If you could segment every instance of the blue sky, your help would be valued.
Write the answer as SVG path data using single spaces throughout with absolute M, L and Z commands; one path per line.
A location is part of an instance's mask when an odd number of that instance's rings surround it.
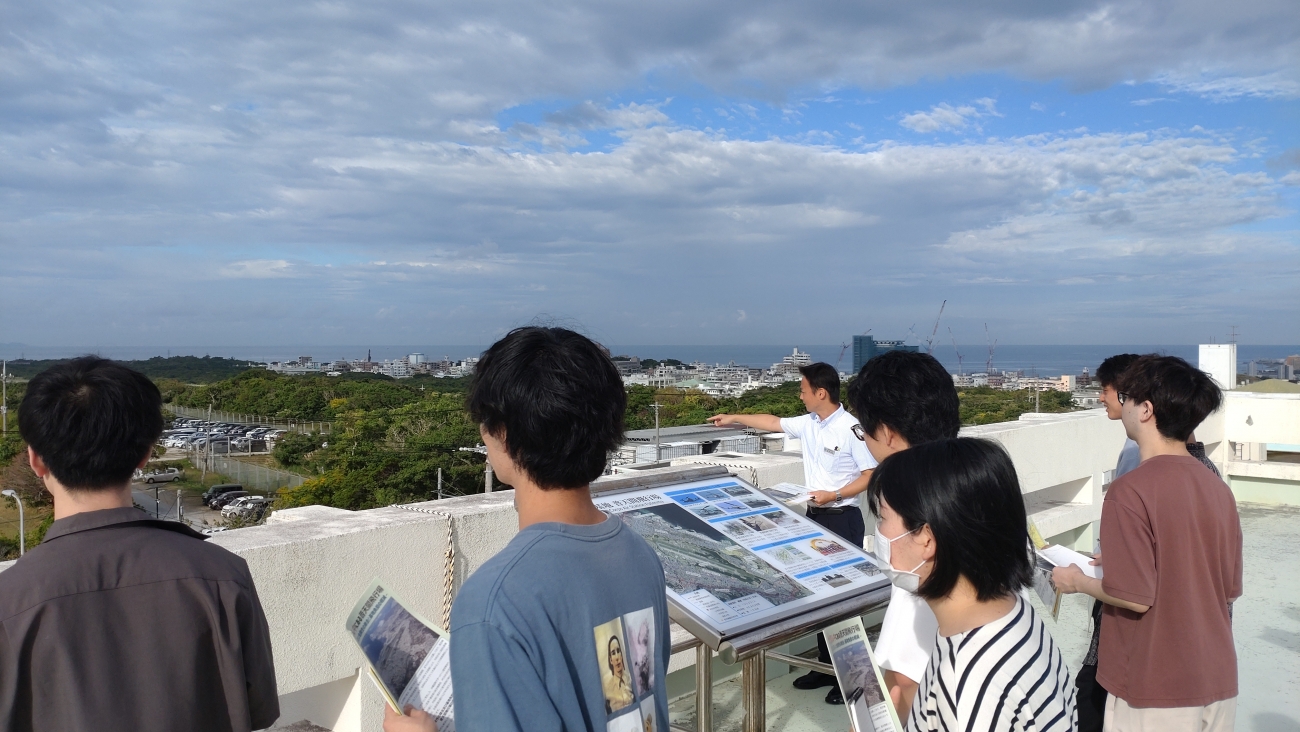
M 1255 0 L 1229 7 L 1192 1 L 859 5 L 716 2 L 707 4 L 327 2 L 285 6 L 123 0 L 115 3 L 6 4 L 0 80 L 0 341 L 43 346 L 484 342 L 538 317 L 573 324 L 609 342 L 661 344 L 838 342 L 859 331 L 900 338 L 948 301 L 943 320 L 961 342 L 983 342 L 985 322 L 1003 343 L 1207 342 L 1237 327 L 1245 343 L 1300 344 L 1300 18 L 1290 1 Z

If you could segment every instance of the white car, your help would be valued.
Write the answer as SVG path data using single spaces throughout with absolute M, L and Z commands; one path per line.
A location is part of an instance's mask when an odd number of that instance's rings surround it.
M 176 468 L 169 468 L 165 470 L 155 470 L 148 473 L 138 472 L 135 478 L 136 482 L 141 482 L 149 484 L 167 482 L 171 482 L 180 479 L 183 475 L 182 471 Z
M 239 516 L 247 518 L 256 516 L 269 502 L 268 497 L 252 495 L 238 498 L 222 508 L 221 513 L 223 518 L 229 518 Z

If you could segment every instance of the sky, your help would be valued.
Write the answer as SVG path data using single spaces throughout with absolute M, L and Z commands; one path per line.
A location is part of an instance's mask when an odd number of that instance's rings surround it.
M 785 2 L 389 1 L 249 2 L 0 0 L 0 342 L 50 346 L 487 343 L 519 324 L 569 324 L 606 342 L 658 344 L 835 343 L 868 330 L 878 338 L 924 339 L 945 301 L 941 331 L 959 342 L 1037 344 L 1223 342 L 1234 325 L 1243 344 L 1300 344 L 1300 19 L 1293 0 L 1095 2 Z

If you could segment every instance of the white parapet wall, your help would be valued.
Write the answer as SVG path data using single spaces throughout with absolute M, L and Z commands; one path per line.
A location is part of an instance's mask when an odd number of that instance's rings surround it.
M 1300 505 L 1300 463 L 1269 459 L 1267 444 L 1300 445 L 1300 394 L 1274 394 L 1233 391 L 1225 393 L 1225 406 L 1222 412 L 1223 454 L 1222 471 L 1238 500 L 1269 504 Z
M 961 430 L 961 436 L 984 438 L 998 442 L 1007 450 L 1015 466 L 1029 514 L 1045 537 L 1080 550 L 1091 551 L 1096 534 L 1094 525 L 1100 518 L 1102 494 L 1106 473 L 1114 469 L 1125 438 L 1122 425 L 1105 417 L 1104 409 L 1054 414 L 1025 413 L 1018 421 L 966 427 Z

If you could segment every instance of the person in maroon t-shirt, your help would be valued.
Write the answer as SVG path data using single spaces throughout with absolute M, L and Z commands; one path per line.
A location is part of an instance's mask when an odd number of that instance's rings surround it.
M 1143 356 L 1121 375 L 1118 387 L 1125 431 L 1139 446 L 1142 464 L 1112 483 L 1103 504 L 1101 534 L 1102 579 L 1087 578 L 1077 567 L 1056 568 L 1052 579 L 1063 592 L 1083 592 L 1104 602 L 1096 680 L 1108 691 L 1104 727 L 1107 732 L 1178 729 L 1233 730 L 1237 692 L 1237 666 L 1229 604 L 1242 594 L 1242 534 L 1234 497 L 1226 484 L 1188 452 L 1187 441 L 1193 429 L 1222 404 L 1221 391 L 1206 374 L 1175 357 Z

